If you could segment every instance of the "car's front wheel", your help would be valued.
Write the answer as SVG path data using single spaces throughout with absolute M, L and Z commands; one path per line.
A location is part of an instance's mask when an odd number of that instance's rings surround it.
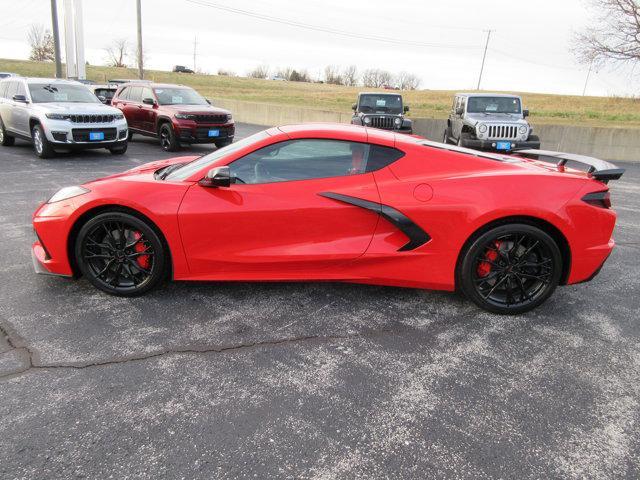
M 169 123 L 163 123 L 159 130 L 159 134 L 160 142 L 162 149 L 169 152 L 173 152 L 178 150 L 180 146 L 174 131 L 172 127 Z
M 123 155 L 127 150 L 127 144 L 125 143 L 124 145 L 116 147 L 111 147 L 108 149 L 112 155 Z
M 111 294 L 123 296 L 134 296 L 142 294 L 154 288 L 164 279 L 167 266 L 167 253 L 161 239 L 152 226 L 138 217 L 122 212 L 106 212 L 93 217 L 80 228 L 75 244 L 75 256 L 78 267 L 84 276 L 97 288 Z
M 218 140 L 214 142 L 217 148 L 222 148 L 227 146 L 231 144 L 232 143 L 232 139 L 225 139 L 223 140 Z
M 544 302 L 553 292 L 559 283 L 562 272 L 562 259 L 560 250 L 553 238 L 539 228 L 531 225 L 514 223 L 495 227 L 479 236 L 466 248 L 458 265 L 457 278 L 458 285 L 465 295 L 483 309 L 500 314 L 518 314 L 531 310 Z
M 0 119 L 0 145 L 5 146 L 10 146 L 14 145 L 15 141 L 15 137 L 8 135 L 3 124 L 2 119 Z
M 32 130 L 32 138 L 34 151 L 38 157 L 43 159 L 52 157 L 55 153 L 50 143 L 47 138 L 41 125 L 39 124 L 35 124 Z

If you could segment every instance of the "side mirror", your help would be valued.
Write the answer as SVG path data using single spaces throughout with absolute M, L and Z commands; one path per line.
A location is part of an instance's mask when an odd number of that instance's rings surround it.
M 107 98 L 105 96 L 101 95 L 99 95 L 98 98 L 101 102 L 106 104 L 107 102 Z
M 409 106 L 403 106 L 405 107 L 403 109 L 405 113 L 409 112 L 410 109 Z
M 231 185 L 230 168 L 229 166 L 222 166 L 211 169 L 201 181 L 200 179 L 199 185 L 206 187 L 228 187 Z
M 28 103 L 27 99 L 25 95 L 15 95 L 11 98 L 13 98 L 13 101 L 24 103 Z
M 460 107 L 456 108 L 456 112 L 455 110 L 456 115 L 463 115 L 464 111 L 464 108 L 463 107 Z
M 151 105 L 155 105 L 156 103 L 154 99 L 150 98 L 144 98 L 143 100 L 143 104 Z
M 352 110 L 356 111 L 357 109 L 357 104 L 353 103 L 355 104 L 352 104 Z
M 528 109 L 523 109 L 523 118 L 524 118 L 528 117 L 530 113 Z

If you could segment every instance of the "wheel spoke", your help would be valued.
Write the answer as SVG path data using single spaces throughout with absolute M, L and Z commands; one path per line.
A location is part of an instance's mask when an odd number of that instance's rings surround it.
M 508 277 L 504 276 L 501 279 L 496 282 L 496 283 L 484 297 L 486 299 L 488 299 L 500 285 L 502 285 L 505 280 Z

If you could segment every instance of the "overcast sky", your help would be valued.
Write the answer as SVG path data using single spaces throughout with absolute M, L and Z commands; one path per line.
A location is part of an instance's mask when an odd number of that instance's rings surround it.
M 197 68 L 214 74 L 220 67 L 243 74 L 256 65 L 265 64 L 273 68 L 289 66 L 308 70 L 312 76 L 318 76 L 327 64 L 346 66 L 353 63 L 361 70 L 373 67 L 416 73 L 422 80 L 421 89 L 470 89 L 476 87 L 487 29 L 493 29 L 482 85 L 483 89 L 582 94 L 587 68 L 576 63 L 570 49 L 572 33 L 588 25 L 590 13 L 584 0 L 539 0 L 535 2 L 487 0 L 459 0 L 455 2 L 414 0 L 394 1 L 354 0 L 142 0 L 144 49 L 147 53 L 146 68 L 169 69 L 176 64 L 193 66 L 193 43 L 197 35 Z M 92 64 L 104 64 L 106 57 L 104 50 L 115 38 L 128 38 L 135 52 L 135 0 L 84 0 L 86 58 Z M 27 58 L 29 51 L 26 38 L 29 25 L 37 23 L 50 27 L 50 0 L 0 0 L 0 58 Z M 638 95 L 638 78 L 629 67 L 593 73 L 586 94 L 597 95 Z M 63 29 L 63 0 L 59 0 L 60 24 Z

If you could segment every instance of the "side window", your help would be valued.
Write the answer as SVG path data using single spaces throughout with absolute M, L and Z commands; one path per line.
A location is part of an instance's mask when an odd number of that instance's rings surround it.
M 26 90 L 23 83 L 21 82 L 15 82 L 17 83 L 15 95 L 21 95 L 26 96 Z
M 360 174 L 382 168 L 404 154 L 392 148 L 375 146 L 363 143 L 324 139 L 301 139 L 287 141 L 268 146 L 246 155 L 230 164 L 230 174 L 236 183 L 255 184 L 325 178 Z
M 129 101 L 141 103 L 141 96 L 142 88 L 140 87 L 130 87 L 129 90 L 129 94 L 127 98 Z
M 13 81 L 9 82 L 8 81 L 8 85 L 6 94 L 6 98 L 10 99 L 11 100 L 16 93 L 15 93 L 17 89 L 17 83 L 19 82 Z
M 118 95 L 118 99 L 123 100 L 128 100 L 129 89 L 128 87 L 124 87 L 120 92 Z
M 7 86 L 8 82 L 0 82 L 0 98 L 6 98 L 6 94 Z
M 142 89 L 142 93 L 141 98 L 143 100 L 147 98 L 150 98 L 155 100 L 155 98 L 151 89 L 147 87 L 145 87 Z

